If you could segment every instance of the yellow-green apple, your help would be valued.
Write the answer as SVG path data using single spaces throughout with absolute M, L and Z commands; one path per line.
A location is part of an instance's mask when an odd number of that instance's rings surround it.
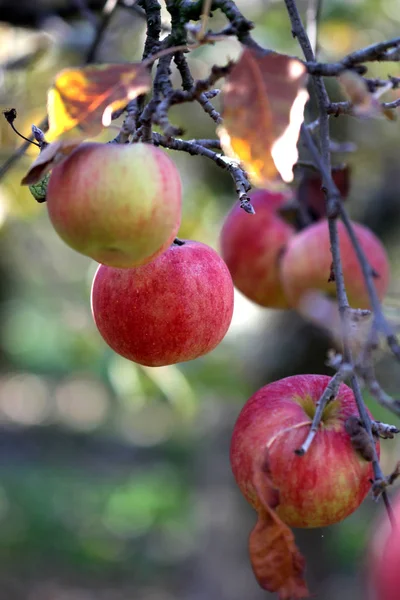
M 257 483 L 266 471 L 278 495 L 276 511 L 281 520 L 291 527 L 323 527 L 340 521 L 357 509 L 369 491 L 373 474 L 371 463 L 366 461 L 353 447 L 345 426 L 348 417 L 358 414 L 355 398 L 350 388 L 342 383 L 335 399 L 326 405 L 319 428 L 308 451 L 301 457 L 294 452 L 303 445 L 308 434 L 318 401 L 330 380 L 326 375 L 296 375 L 274 382 L 262 388 L 251 397 L 244 406 L 235 425 L 231 442 L 230 459 L 234 476 L 245 498 L 259 512 L 263 510 L 263 496 L 258 491 Z
M 53 168 L 47 188 L 47 206 L 50 219 L 56 231 L 69 246 L 101 263 L 120 268 L 138 266 L 151 260 L 166 249 L 176 236 L 181 221 L 181 183 L 179 173 L 171 159 L 160 149 L 148 144 L 112 144 L 84 143 L 74 150 L 67 159 Z
M 259 190 L 249 196 L 255 211 L 254 215 L 248 214 L 240 208 L 239 202 L 235 205 L 227 216 L 221 231 L 220 240 L 221 253 L 230 271 L 235 286 L 249 299 L 263 306 L 273 308 L 287 308 L 288 305 L 280 279 L 279 264 L 286 245 L 295 232 L 294 228 L 283 220 L 276 211 L 288 199 L 285 194 L 272 192 L 268 190 Z
M 93 316 L 99 332 L 110 347 L 119 354 L 137 363 L 148 366 L 161 366 L 191 360 L 207 353 L 214 349 L 224 337 L 230 325 L 233 309 L 233 286 L 230 274 L 224 262 L 213 249 L 202 243 L 191 241 L 177 241 L 150 263 L 133 269 L 119 269 L 100 265 L 94 277 L 91 298 Z
M 392 504 L 393 514 L 396 524 L 395 528 L 391 523 L 385 510 L 383 515 L 380 516 L 374 526 L 368 549 L 367 580 L 368 584 L 368 591 L 367 600 L 398 600 L 400 596 L 400 497 L 398 493 Z
M 320 291 L 336 299 L 336 290 L 335 283 L 330 276 L 332 261 L 329 236 L 328 223 L 325 219 L 304 229 L 291 238 L 280 264 L 283 286 L 288 300 L 293 307 L 298 306 L 304 297 L 312 291 Z M 370 308 L 369 299 L 362 272 L 354 249 L 343 223 L 339 220 L 338 225 L 339 240 L 344 278 L 350 305 L 355 308 Z M 389 281 L 389 265 L 386 251 L 379 239 L 366 227 L 357 223 L 353 223 L 354 230 L 370 264 L 376 273 L 374 280 L 378 295 L 381 300 L 387 291 Z

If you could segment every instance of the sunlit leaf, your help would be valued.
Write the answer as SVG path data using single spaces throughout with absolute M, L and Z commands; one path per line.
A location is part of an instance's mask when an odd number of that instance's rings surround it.
M 69 131 L 76 128 L 87 137 L 97 135 L 104 126 L 108 126 L 111 122 L 111 116 L 113 112 L 124 107 L 128 102 L 149 89 L 151 85 L 151 79 L 148 69 L 141 63 L 123 64 L 90 65 L 79 69 L 66 69 L 59 73 L 52 88 L 48 92 L 48 107 L 49 129 L 47 139 L 52 140 Z
M 289 527 L 281 521 L 274 509 L 279 505 L 279 492 L 273 485 L 269 475 L 267 459 L 266 455 L 264 463 L 255 470 L 253 482 L 262 505 L 258 507 L 258 521 L 249 538 L 249 550 L 253 570 L 259 584 L 262 588 L 272 592 L 277 592 L 280 600 L 296 600 L 309 597 L 308 589 L 303 576 L 305 565 L 305 561 L 296 546 L 293 533 Z
M 24 177 L 21 182 L 22 185 L 29 185 L 36 184 L 45 177 L 46 174 L 57 164 L 65 160 L 70 153 L 78 146 L 79 146 L 82 140 L 77 139 L 73 140 L 58 140 L 50 144 L 44 148 L 36 159 L 32 164 L 27 173 Z
M 224 121 L 218 132 L 225 154 L 240 160 L 256 185 L 266 187 L 277 178 L 278 172 L 286 183 L 293 179 L 292 168 L 298 157 L 297 144 L 300 127 L 304 119 L 304 106 L 308 99 L 308 94 L 305 88 L 307 77 L 306 69 L 299 60 L 273 52 L 264 55 L 246 48 L 228 77 L 223 88 L 222 100 L 223 106 L 222 114 Z

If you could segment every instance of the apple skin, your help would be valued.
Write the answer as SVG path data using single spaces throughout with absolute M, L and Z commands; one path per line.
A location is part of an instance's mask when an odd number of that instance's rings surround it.
M 372 535 L 368 549 L 368 562 L 367 569 L 368 591 L 369 591 L 368 600 L 398 600 L 400 596 L 400 531 L 399 527 L 400 521 L 400 493 L 391 502 L 397 527 L 393 528 L 389 520 L 386 509 L 374 525 Z
M 181 183 L 179 173 L 171 159 L 161 150 L 149 144 L 114 144 L 84 143 L 74 150 L 66 160 L 53 168 L 47 188 L 47 206 L 50 219 L 59 236 L 75 250 L 101 263 L 120 268 L 138 266 L 150 261 L 168 247 L 175 237 L 181 221 Z
M 328 281 L 330 276 L 332 260 L 329 236 L 328 223 L 325 219 L 310 226 L 296 234 L 289 242 L 281 263 L 281 275 L 284 289 L 290 304 L 294 307 L 299 305 L 304 295 L 312 290 L 317 290 L 336 298 L 336 289 L 334 281 Z M 360 265 L 346 230 L 342 222 L 338 220 L 338 230 L 343 272 L 348 297 L 350 305 L 355 308 L 371 308 Z M 385 248 L 375 235 L 367 228 L 357 223 L 353 223 L 354 230 L 365 253 L 372 267 L 379 275 L 374 281 L 379 298 L 383 298 L 387 290 L 389 282 L 389 265 Z
M 93 317 L 100 333 L 109 346 L 117 353 L 139 364 L 149 366 L 161 366 L 191 360 L 210 352 L 220 343 L 229 328 L 233 311 L 233 283 L 225 263 L 213 249 L 202 243 L 191 241 L 183 241 L 183 245 L 174 244 L 151 263 L 132 269 L 117 269 L 101 265 L 95 274 L 91 297 Z
M 233 474 L 244 496 L 257 511 L 263 507 L 254 485 L 255 469 L 260 469 L 266 455 L 272 482 L 279 492 L 279 504 L 276 510 L 281 520 L 291 527 L 322 527 L 341 521 L 357 509 L 371 488 L 370 480 L 373 476 L 372 466 L 353 449 L 349 436 L 345 430 L 345 421 L 349 416 L 358 414 L 353 392 L 345 384 L 341 385 L 336 399 L 327 405 L 320 427 L 307 453 L 303 456 L 296 455 L 294 451 L 301 447 L 308 434 L 316 404 L 330 381 L 330 377 L 323 375 L 295 375 L 272 383 L 262 388 L 251 397 L 243 408 L 237 420 L 232 437 L 230 455 Z
M 259 190 L 249 196 L 257 214 L 251 215 L 246 213 L 238 203 L 232 208 L 223 225 L 220 237 L 221 254 L 229 269 L 235 286 L 249 299 L 262 306 L 272 308 L 288 308 L 288 303 L 280 280 L 279 263 L 283 252 L 288 241 L 295 233 L 295 229 L 281 218 L 275 211 L 288 199 L 286 195 L 265 190 Z

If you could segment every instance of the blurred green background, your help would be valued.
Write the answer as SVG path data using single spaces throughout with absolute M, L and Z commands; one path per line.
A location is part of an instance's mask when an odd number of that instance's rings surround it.
M 66 247 L 51 228 L 44 205 L 37 204 L 20 181 L 36 154 L 34 146 L 0 182 L 0 599 L 15 600 L 244 600 L 258 600 L 266 595 L 254 581 L 247 554 L 247 537 L 256 519 L 233 482 L 228 459 L 231 430 L 242 405 L 253 392 L 271 380 L 301 372 L 330 372 L 324 365 L 329 342 L 324 333 L 291 312 L 262 310 L 237 294 L 233 324 L 223 343 L 210 355 L 182 365 L 153 369 L 138 366 L 115 355 L 103 342 L 92 321 L 89 301 L 90 287 L 96 264 Z M 19 114 L 16 124 L 25 135 L 45 117 L 46 91 L 60 68 L 82 64 L 94 37 L 93 16 L 99 17 L 102 2 L 38 0 L 34 3 L 0 0 L 0 105 L 2 110 L 15 107 Z M 343 117 L 332 119 L 333 140 L 355 142 L 358 152 L 334 155 L 335 164 L 347 160 L 353 169 L 349 209 L 354 218 L 369 225 L 387 245 L 393 274 L 387 308 L 396 322 L 400 297 L 400 174 L 398 153 L 399 123 Z M 307 560 L 307 576 L 314 600 L 361 600 L 365 598 L 365 548 L 372 522 L 382 508 L 369 499 L 346 521 L 326 529 L 296 532 L 298 543 Z M 398 35 L 400 20 L 399 0 L 333 1 L 325 0 L 320 29 L 320 60 L 337 60 L 350 51 Z M 218 235 L 223 218 L 236 198 L 230 177 L 205 159 L 173 153 L 184 183 L 184 216 L 180 237 L 196 238 L 218 249 Z M 97 61 L 115 62 L 140 59 L 145 30 L 143 20 L 133 7 L 115 10 L 97 53 Z M 236 3 L 257 26 L 253 35 L 259 42 L 278 51 L 299 55 L 282 1 L 241 0 Z M 171 110 L 171 120 L 185 129 L 187 139 L 215 137 L 214 124 L 195 103 Z M 190 62 L 195 79 L 206 76 L 211 65 L 239 56 L 239 44 L 231 40 L 193 51 Z M 388 353 L 381 353 L 377 374 L 388 392 L 398 396 L 400 369 Z M 0 166 L 15 151 L 20 142 L 4 119 L 0 121 Z M 382 443 L 382 466 L 390 473 L 400 453 L 400 440 Z M 370 77 L 400 76 L 397 64 L 371 64 Z M 399 425 L 397 419 L 367 397 L 369 407 L 377 419 Z M 327 82 L 333 101 L 342 99 L 335 80 Z M 225 21 L 216 14 L 212 25 L 217 30 Z M 104 141 L 115 136 L 115 129 L 103 134 Z M 314 117 L 312 101 L 307 116 Z M 304 12 L 308 2 L 299 2 Z

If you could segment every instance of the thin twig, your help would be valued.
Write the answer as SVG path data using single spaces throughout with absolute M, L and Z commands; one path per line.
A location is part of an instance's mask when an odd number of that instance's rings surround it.
M 362 271 L 374 317 L 374 323 L 377 330 L 382 332 L 386 339 L 389 346 L 397 360 L 400 360 L 400 346 L 394 332 L 384 315 L 377 291 L 374 283 L 375 273 L 371 267 L 354 231 L 351 221 L 342 203 L 339 203 L 339 212 L 357 256 Z
M 388 424 L 383 423 L 379 421 L 372 421 L 372 430 L 374 434 L 384 439 L 393 439 L 396 434 L 400 433 L 400 429 L 395 426 Z
M 348 69 L 354 69 L 362 74 L 366 72 L 367 68 L 363 63 L 377 61 L 395 61 L 399 60 L 396 54 L 392 52 L 397 50 L 400 45 L 400 36 L 390 40 L 374 44 L 354 52 L 346 56 L 340 61 L 336 63 L 319 63 L 314 60 L 309 58 L 305 55 L 307 61 L 305 64 L 309 73 L 313 75 L 328 76 L 336 76 Z
M 313 51 L 315 58 L 317 57 L 319 48 L 318 47 L 318 35 L 319 23 L 321 15 L 322 7 L 323 0 L 308 0 L 307 10 L 306 14 L 307 24 L 306 29 Z
M 236 162 L 229 159 L 221 154 L 215 152 L 209 148 L 193 142 L 161 135 L 153 132 L 152 139 L 154 145 L 164 147 L 173 150 L 186 152 L 193 156 L 203 156 L 210 159 L 221 168 L 228 171 L 234 180 L 236 191 L 242 207 L 246 212 L 253 213 L 255 212 L 251 204 L 250 199 L 247 194 L 251 187 L 245 172 Z
M 198 34 L 198 38 L 199 40 L 203 39 L 204 36 L 206 31 L 207 24 L 208 22 L 212 4 L 212 0 L 203 0 L 203 5 L 201 17 L 201 26 Z
M 343 363 L 338 371 L 331 379 L 317 403 L 315 413 L 312 422 L 311 427 L 306 439 L 300 448 L 296 449 L 295 452 L 298 456 L 303 456 L 309 449 L 320 425 L 326 405 L 333 400 L 334 400 L 337 395 L 341 383 L 351 374 L 352 368 L 350 364 Z

